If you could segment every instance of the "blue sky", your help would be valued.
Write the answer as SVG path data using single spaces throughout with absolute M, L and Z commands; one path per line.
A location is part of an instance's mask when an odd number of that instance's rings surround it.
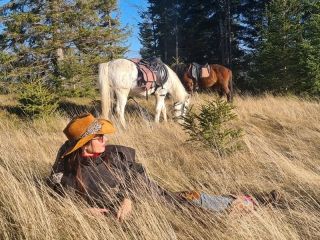
M 129 51 L 126 57 L 130 58 L 135 57 L 139 57 L 139 50 L 141 46 L 141 45 L 138 39 L 138 34 L 139 30 L 138 28 L 138 24 L 140 21 L 139 12 L 145 10 L 147 7 L 147 1 L 145 0 L 118 0 L 119 4 L 120 11 L 121 17 L 121 23 L 124 25 L 128 24 L 127 25 L 131 28 L 132 32 L 127 42 L 129 46 L 130 44 Z
M 126 55 L 126 57 L 130 58 L 135 57 L 139 57 L 139 50 L 141 46 L 141 45 L 138 38 L 138 22 L 140 22 L 139 12 L 145 10 L 147 7 L 147 0 L 118 0 L 119 7 L 120 13 L 120 19 L 123 26 L 128 25 L 131 29 L 132 32 L 126 43 L 129 47 L 129 51 Z M 10 1 L 6 0 L 0 0 L 0 5 L 2 5 Z

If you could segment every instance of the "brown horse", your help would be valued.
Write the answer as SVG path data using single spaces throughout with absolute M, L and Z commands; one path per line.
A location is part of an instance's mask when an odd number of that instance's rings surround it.
M 206 89 L 218 89 L 219 95 L 222 97 L 225 93 L 228 101 L 231 102 L 233 97 L 232 94 L 233 90 L 232 81 L 232 71 L 226 67 L 217 64 L 213 64 L 202 66 L 196 63 L 192 63 L 187 66 L 183 67 L 176 68 L 178 72 L 183 68 L 183 72 L 179 76 L 187 91 L 191 94 L 199 89 L 203 90 Z

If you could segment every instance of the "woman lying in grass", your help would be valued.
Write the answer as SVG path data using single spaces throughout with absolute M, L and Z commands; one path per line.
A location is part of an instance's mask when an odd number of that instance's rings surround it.
M 144 167 L 140 164 L 135 162 L 135 150 L 128 147 L 117 145 L 106 145 L 106 139 L 105 135 L 114 133 L 115 129 L 110 121 L 102 119 L 97 119 L 90 114 L 86 114 L 75 117 L 65 128 L 64 132 L 68 139 L 61 147 L 49 178 L 49 183 L 54 189 L 61 194 L 68 192 L 74 192 L 82 197 L 93 207 L 88 210 L 97 215 L 112 213 L 121 221 L 127 218 L 132 210 L 135 197 L 140 195 L 144 191 L 154 195 L 165 202 L 172 206 L 187 206 L 191 208 L 197 207 L 214 212 L 249 212 L 253 210 L 258 203 L 252 196 L 246 195 L 232 196 L 234 195 L 217 196 L 195 191 L 171 192 L 161 187 L 147 177 Z M 269 196 L 259 197 L 263 203 L 268 202 L 277 198 L 276 192 L 272 192 Z

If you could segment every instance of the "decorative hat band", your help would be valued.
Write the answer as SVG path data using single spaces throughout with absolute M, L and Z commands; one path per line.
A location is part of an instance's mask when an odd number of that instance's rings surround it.
M 101 122 L 100 124 L 98 120 L 94 120 L 87 129 L 86 132 L 81 135 L 80 139 L 92 134 L 94 134 L 101 130 L 102 127 Z

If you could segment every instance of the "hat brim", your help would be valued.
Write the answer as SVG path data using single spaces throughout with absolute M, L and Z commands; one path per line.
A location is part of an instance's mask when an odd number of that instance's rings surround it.
M 95 137 L 95 135 L 100 134 L 111 134 L 115 132 L 116 130 L 110 121 L 103 119 L 98 119 L 98 120 L 101 125 L 101 129 L 97 132 L 96 132 L 78 140 L 75 145 L 68 150 L 63 156 L 63 157 L 70 154 L 83 146 Z

